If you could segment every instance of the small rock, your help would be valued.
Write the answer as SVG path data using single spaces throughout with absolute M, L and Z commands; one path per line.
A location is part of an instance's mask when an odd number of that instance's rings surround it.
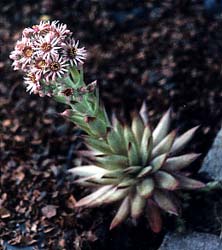
M 159 249 L 160 250 L 211 250 L 221 250 L 222 248 L 222 242 L 220 238 L 218 236 L 204 233 L 191 232 L 193 233 L 185 234 L 186 235 L 180 234 L 175 234 L 177 233 L 171 234 L 167 234 L 162 244 Z
M 201 172 L 204 172 L 208 174 L 209 176 L 210 177 L 217 181 L 221 181 L 222 179 L 222 166 L 221 168 L 222 162 L 222 128 L 221 128 L 216 137 L 211 148 L 205 158 L 202 165 Z
M 56 214 L 56 206 L 52 205 L 48 205 L 42 208 L 42 213 L 45 217 L 50 218 L 55 216 Z

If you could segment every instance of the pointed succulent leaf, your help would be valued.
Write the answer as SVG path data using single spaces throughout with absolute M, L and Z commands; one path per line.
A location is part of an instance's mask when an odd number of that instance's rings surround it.
M 108 144 L 102 139 L 95 139 L 87 136 L 86 138 L 85 136 L 85 141 L 88 146 L 92 149 L 96 150 L 102 153 L 104 153 L 111 154 L 112 152 L 112 151 Z
M 130 143 L 128 149 L 128 153 L 129 165 L 135 165 L 139 163 L 139 157 L 137 148 L 135 144 Z
M 142 213 L 146 203 L 146 199 L 142 197 L 136 192 L 132 198 L 131 201 L 131 214 L 132 218 L 137 219 Z
M 163 171 L 158 171 L 154 174 L 156 182 L 158 188 L 170 190 L 174 190 L 178 187 L 179 183 L 176 178 L 175 178 L 171 175 L 170 174 Z
M 166 160 L 167 156 L 167 154 L 162 154 L 158 156 L 151 161 L 150 164 L 152 167 L 152 172 L 155 172 L 161 168 L 164 164 Z
M 168 153 L 170 150 L 172 146 L 176 136 L 176 132 L 175 130 L 173 131 L 169 134 L 161 141 L 155 146 L 152 152 L 151 158 L 152 157 L 156 157 L 156 156 L 161 154 Z
M 141 169 L 141 166 L 131 166 L 129 167 L 124 169 L 123 172 L 123 173 L 130 174 L 138 173 Z
M 124 137 L 124 128 L 123 126 L 118 119 L 117 119 L 115 114 L 113 112 L 112 117 L 112 124 L 114 129 L 121 138 L 123 141 Z
M 74 115 L 69 118 L 71 122 L 75 123 L 76 125 L 90 135 L 94 135 L 94 134 L 90 129 L 87 123 L 85 123 L 84 118 L 84 117 L 78 115 Z
M 113 129 L 112 129 L 108 132 L 107 137 L 108 145 L 109 143 L 111 150 L 112 148 L 112 151 L 118 154 L 124 154 L 126 152 L 125 145 L 124 145 L 120 135 Z
M 124 128 L 124 132 L 125 144 L 128 151 L 128 148 L 131 143 L 132 144 L 136 145 L 136 140 L 134 135 L 131 129 L 129 128 L 131 127 L 125 126 Z
M 75 205 L 76 207 L 85 206 L 89 206 L 91 202 L 98 198 L 99 197 L 104 194 L 108 191 L 114 187 L 112 185 L 108 185 L 100 188 L 96 191 L 91 194 L 86 196 L 78 201 Z
M 136 180 L 131 178 L 125 178 L 122 180 L 121 181 L 118 185 L 118 188 L 122 188 L 129 187 L 135 184 L 136 182 Z
M 92 207 L 98 206 L 103 204 L 103 202 L 104 204 L 106 200 L 115 193 L 117 188 L 115 187 L 112 188 L 102 195 L 97 198 L 91 202 L 89 206 Z
M 171 110 L 169 109 L 163 116 L 161 119 L 153 132 L 153 145 L 155 146 L 161 141 L 162 141 L 167 134 L 169 130 L 170 124 L 170 116 Z
M 141 118 L 142 119 L 144 124 L 147 125 L 148 123 L 148 121 L 147 108 L 145 100 L 142 105 L 139 113 Z
M 115 227 L 122 223 L 127 217 L 129 215 L 130 209 L 130 200 L 128 196 L 123 200 L 123 201 L 119 208 L 118 212 L 117 213 L 112 221 L 110 226 L 110 230 L 111 230 Z
M 157 206 L 151 199 L 148 199 L 147 204 L 147 215 L 149 223 L 151 230 L 155 233 L 159 233 L 162 229 L 162 221 L 160 209 Z
M 127 196 L 129 192 L 129 188 L 121 188 L 119 189 L 118 189 L 111 195 L 104 200 L 104 204 L 109 204 L 117 201 L 122 199 Z
M 178 215 L 178 210 L 176 206 L 172 200 L 172 199 L 168 193 L 162 191 L 156 190 L 155 190 L 154 194 L 154 198 L 155 202 L 159 205 L 158 206 L 169 213 L 176 215 Z
M 104 137 L 106 134 L 107 128 L 107 124 L 103 121 L 99 119 L 95 119 L 93 120 L 89 120 L 88 123 L 89 126 L 91 131 L 92 131 L 92 133 L 100 137 Z
M 133 118 L 131 128 L 137 141 L 138 146 L 140 145 L 142 138 L 144 130 L 144 125 L 143 121 L 139 115 L 135 115 L 137 116 L 133 116 L 135 117 Z
M 199 181 L 186 177 L 182 175 L 176 174 L 174 174 L 175 178 L 179 181 L 179 188 L 184 189 L 189 189 L 187 190 L 192 189 L 190 190 L 194 189 L 197 189 L 205 187 L 205 184 Z
M 93 177 L 87 180 L 89 182 L 93 184 L 102 185 L 117 185 L 120 181 L 120 179 L 118 177 L 114 178 L 107 178 L 103 176 L 93 176 Z
M 189 154 L 185 154 L 180 156 L 172 157 L 168 158 L 165 163 L 163 167 L 163 169 L 170 171 L 178 171 L 186 167 L 192 163 L 194 161 L 201 155 L 199 154 L 191 153 Z
M 147 178 L 143 180 L 137 185 L 137 190 L 140 195 L 145 198 L 150 197 L 152 195 L 154 188 L 154 182 L 152 178 Z
M 80 156 L 94 159 L 96 157 L 94 156 L 99 156 L 100 154 L 100 156 L 104 155 L 104 154 L 95 150 L 78 150 L 76 153 Z
M 145 177 L 145 176 L 149 175 L 152 170 L 152 166 L 148 166 L 143 168 L 142 169 L 137 176 L 139 178 Z M 141 170 L 141 167 L 140 168 Z
M 140 147 L 141 156 L 142 160 L 142 164 L 144 165 L 146 164 L 148 159 L 149 159 L 152 149 L 152 138 L 151 131 L 148 125 L 147 125 L 144 130 L 144 131 Z
M 81 177 L 85 177 L 92 176 L 98 174 L 104 175 L 105 174 L 109 172 L 109 171 L 103 168 L 93 165 L 89 165 L 85 166 L 81 166 L 73 168 L 68 170 L 68 172 L 73 173 L 71 174 L 79 176 Z
M 174 154 L 180 152 L 189 142 L 193 137 L 196 131 L 199 127 L 200 126 L 197 126 L 189 130 L 177 138 L 173 144 L 171 149 L 171 153 Z
M 121 167 L 123 168 L 128 165 L 128 158 L 124 156 L 120 155 L 108 155 L 110 156 L 98 157 L 96 159 L 98 164 L 101 165 L 105 168 L 111 170 L 115 169 L 119 167 Z

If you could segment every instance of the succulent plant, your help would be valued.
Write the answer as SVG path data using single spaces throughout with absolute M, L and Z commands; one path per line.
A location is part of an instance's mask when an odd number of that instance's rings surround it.
M 176 130 L 169 132 L 171 116 L 169 110 L 165 113 L 153 132 L 148 124 L 148 120 L 145 103 L 139 113 L 133 117 L 131 127 L 124 125 L 114 117 L 111 125 L 107 132 L 104 136 L 98 137 L 86 136 L 85 140 L 90 150 L 80 152 L 82 155 L 90 157 L 92 165 L 81 166 L 73 168 L 69 170 L 74 175 L 79 177 L 75 182 L 85 186 L 98 188 L 93 193 L 79 200 L 76 205 L 78 207 L 93 207 L 116 202 L 121 202 L 119 208 L 110 226 L 111 229 L 123 222 L 130 214 L 132 218 L 137 219 L 145 210 L 151 229 L 155 232 L 159 232 L 162 226 L 161 209 L 173 215 L 179 215 L 179 203 L 175 194 L 178 189 L 196 189 L 205 186 L 202 182 L 187 177 L 187 172 L 183 171 L 187 166 L 197 158 L 200 154 L 191 153 L 178 155 L 192 138 L 198 127 L 194 127 L 178 137 L 176 137 Z

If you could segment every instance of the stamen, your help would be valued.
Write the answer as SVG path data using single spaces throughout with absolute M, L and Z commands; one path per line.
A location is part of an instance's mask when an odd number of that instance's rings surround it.
M 45 52 L 49 52 L 52 48 L 51 44 L 50 44 L 46 42 L 41 45 L 41 49 Z
M 60 67 L 60 63 L 56 62 L 52 62 L 52 64 L 51 62 L 49 66 L 51 70 L 55 72 L 60 70 L 61 66 Z
M 76 57 L 77 51 L 78 50 L 74 47 L 70 48 L 69 48 L 67 52 L 69 53 L 67 53 L 69 57 L 70 59 L 71 57 L 71 59 Z
M 24 51 L 22 51 L 25 57 L 31 57 L 33 53 L 33 49 L 29 46 L 27 46 L 22 50 Z

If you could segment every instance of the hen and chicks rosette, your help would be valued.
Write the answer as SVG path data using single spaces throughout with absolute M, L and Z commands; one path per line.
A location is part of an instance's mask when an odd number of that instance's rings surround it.
M 181 152 L 191 139 L 198 127 L 194 127 L 178 137 L 176 135 L 176 129 L 169 133 L 171 116 L 171 111 L 169 110 L 165 113 L 154 130 L 152 131 L 148 123 L 147 113 L 145 104 L 143 104 L 140 113 L 134 116 L 131 126 L 123 125 L 114 117 L 112 127 L 108 132 L 105 138 L 87 138 L 86 142 L 90 150 L 83 153 L 91 157 L 92 165 L 86 166 L 81 166 L 70 169 L 71 173 L 80 178 L 75 182 L 88 187 L 95 187 L 96 189 L 93 193 L 79 200 L 76 205 L 78 207 L 93 207 L 116 202 L 119 202 L 119 208 L 111 224 L 110 229 L 114 228 L 125 220 L 129 215 L 136 220 L 145 210 L 151 229 L 156 233 L 160 232 L 162 227 L 161 210 L 165 211 L 171 214 L 178 215 L 180 210 L 180 204 L 176 195 L 176 191 L 180 189 L 195 189 L 205 187 L 202 182 L 187 177 L 188 173 L 184 169 L 197 158 L 200 154 L 191 153 L 185 154 L 181 154 Z

